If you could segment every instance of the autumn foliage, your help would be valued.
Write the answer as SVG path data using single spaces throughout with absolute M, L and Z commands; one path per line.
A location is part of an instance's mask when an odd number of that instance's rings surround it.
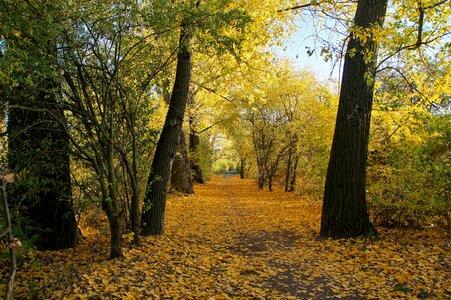
M 22 252 L 16 282 L 16 299 L 229 299 L 233 298 L 256 299 L 292 299 L 346 297 L 368 299 L 409 298 L 426 298 L 445 299 L 449 293 L 450 283 L 446 273 L 450 263 L 449 244 L 442 230 L 435 228 L 403 231 L 378 228 L 382 235 L 377 238 L 358 238 L 339 240 L 318 238 L 321 206 L 318 202 L 284 192 L 280 188 L 272 192 L 258 190 L 254 180 L 241 180 L 236 176 L 217 176 L 208 184 L 195 186 L 196 196 L 174 195 L 168 199 L 166 235 L 146 237 L 140 247 L 131 246 L 131 236 L 127 237 L 122 258 L 108 260 L 108 229 L 95 223 L 97 213 L 91 210 L 82 221 L 82 232 L 84 237 L 76 248 L 62 251 Z M 2 264 L 1 281 L 6 275 L 7 266 Z

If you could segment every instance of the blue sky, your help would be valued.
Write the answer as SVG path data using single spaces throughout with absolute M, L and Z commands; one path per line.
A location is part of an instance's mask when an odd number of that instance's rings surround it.
M 317 76 L 321 80 L 333 79 L 337 80 L 339 77 L 339 67 L 337 64 L 332 72 L 333 65 L 332 61 L 325 62 L 323 58 L 319 54 L 320 50 L 316 47 L 318 49 L 311 57 L 307 53 L 307 48 L 315 48 L 314 39 L 310 37 L 314 31 L 312 20 L 302 21 L 297 19 L 296 24 L 298 29 L 288 38 L 284 42 L 282 47 L 273 47 L 278 57 L 285 57 L 292 61 L 298 69 L 311 69 Z

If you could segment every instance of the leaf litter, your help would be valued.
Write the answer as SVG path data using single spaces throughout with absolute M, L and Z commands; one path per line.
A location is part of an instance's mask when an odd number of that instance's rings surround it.
M 254 180 L 242 180 L 234 176 L 217 176 L 210 183 L 196 186 L 196 194 L 192 196 L 172 195 L 168 200 L 166 215 L 166 227 L 164 236 L 152 236 L 144 238 L 141 247 L 133 247 L 131 235 L 124 236 L 124 256 L 113 260 L 107 259 L 109 247 L 107 228 L 100 226 L 93 228 L 82 222 L 83 239 L 76 248 L 59 251 L 37 251 L 23 255 L 20 261 L 15 290 L 16 299 L 337 299 L 387 299 L 391 298 L 414 299 L 445 299 L 451 297 L 449 242 L 446 232 L 438 228 L 405 231 L 379 228 L 381 236 L 377 238 L 329 239 L 318 238 L 321 204 L 303 197 L 277 190 L 273 192 L 258 191 Z M 3 290 L 7 272 L 7 260 L 1 261 L 1 290 Z

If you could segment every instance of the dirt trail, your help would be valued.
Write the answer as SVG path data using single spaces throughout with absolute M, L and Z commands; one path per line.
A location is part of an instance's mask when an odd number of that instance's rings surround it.
M 190 210 L 185 212 L 184 220 L 191 219 L 190 223 L 197 228 L 196 232 L 191 232 L 191 238 L 201 243 L 212 241 L 215 255 L 231 255 L 235 264 L 240 266 L 226 280 L 234 283 L 227 286 L 226 293 L 229 297 L 242 296 L 254 298 L 267 297 L 304 299 L 307 298 L 317 298 L 326 299 L 334 296 L 328 283 L 327 274 L 320 274 L 309 265 L 303 267 L 303 264 L 310 264 L 297 252 L 309 243 L 316 244 L 319 221 L 320 205 L 279 189 L 273 192 L 259 191 L 254 180 L 241 180 L 236 176 L 218 176 L 206 185 L 196 186 L 196 203 L 190 206 Z M 171 220 L 168 227 L 168 234 L 187 234 L 182 228 L 184 221 L 176 216 L 181 208 L 174 202 L 175 206 L 168 211 L 168 216 Z M 360 299 L 352 296 L 346 299 Z

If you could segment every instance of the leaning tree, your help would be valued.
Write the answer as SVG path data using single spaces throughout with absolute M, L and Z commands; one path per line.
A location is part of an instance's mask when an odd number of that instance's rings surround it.
M 344 63 L 338 111 L 335 130 L 326 179 L 320 235 L 331 237 L 352 237 L 376 232 L 369 219 L 369 215 L 367 211 L 365 187 L 367 154 L 373 94 L 375 80 L 377 53 L 377 42 L 373 35 L 376 30 L 382 27 L 387 8 L 387 0 L 359 0 L 348 44 Z

